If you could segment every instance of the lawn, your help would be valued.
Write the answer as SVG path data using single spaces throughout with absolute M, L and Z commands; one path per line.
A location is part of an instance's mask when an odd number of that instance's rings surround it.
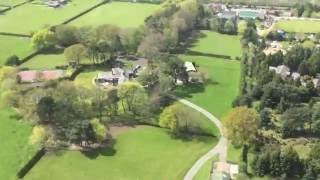
M 300 20 L 282 20 L 278 22 L 277 21 L 276 27 L 279 29 L 281 29 L 288 32 L 294 32 L 311 33 L 315 33 L 320 32 L 320 21 L 316 21 Z
M 98 73 L 103 72 L 102 70 L 92 70 L 88 69 L 90 70 L 85 70 L 85 71 L 80 73 L 76 78 L 74 81 L 75 85 L 84 87 L 90 89 L 95 87 L 92 82 L 93 78 L 97 76 Z
M 43 1 L 37 0 L 37 1 L 29 3 L 14 9 L 14 10 L 6 12 L 5 14 L 0 16 L 0 32 L 8 32 L 13 33 L 28 34 L 43 27 L 47 25 L 57 25 L 70 18 L 91 7 L 100 2 L 99 0 L 75 0 L 69 1 L 69 3 L 63 7 L 59 8 L 51 8 L 43 4 L 42 5 Z
M 206 162 L 201 168 L 196 175 L 195 174 L 194 180 L 209 180 L 210 178 L 210 171 L 211 173 L 213 163 L 219 160 L 218 156 L 217 155 L 215 156 Z
M 194 55 L 198 55 L 195 53 L 199 53 L 199 55 L 204 54 L 204 55 L 208 54 L 210 57 L 211 53 L 213 55 L 223 55 L 230 56 L 234 59 L 236 56 L 241 57 L 242 53 L 240 41 L 240 36 L 234 36 L 222 34 L 216 32 L 208 31 L 201 31 L 202 37 L 195 42 L 190 50 L 196 54 Z
M 0 36 L 0 47 L 1 45 L 0 52 L 0 65 L 3 65 L 8 57 L 15 54 L 16 55 L 20 58 L 22 58 L 28 55 L 32 52 L 32 48 L 31 46 L 30 39 L 26 38 L 15 37 L 7 36 Z M 0 17 L 1 19 L 1 15 Z
M 144 127 L 132 128 L 117 135 L 114 149 L 104 149 L 88 155 L 85 155 L 77 151 L 71 151 L 65 152 L 59 155 L 47 155 L 32 169 L 25 179 L 40 179 L 44 180 L 49 179 L 61 179 L 59 180 L 75 179 L 79 180 L 86 179 L 93 179 L 97 180 L 108 179 L 119 179 L 124 180 L 128 179 L 151 180 L 164 180 L 162 179 L 181 180 L 186 172 L 198 158 L 209 150 L 217 140 L 212 138 L 183 140 L 179 139 L 173 139 L 167 131 L 163 129 L 153 127 L 143 126 Z
M 137 27 L 144 24 L 144 20 L 154 12 L 158 7 L 157 5 L 142 3 L 117 2 L 112 2 L 104 5 L 77 19 L 70 24 L 80 26 L 88 25 L 95 26 L 103 24 L 111 24 L 116 25 L 123 28 L 132 27 Z
M 20 168 L 33 156 L 36 151 L 36 147 L 29 144 L 29 137 L 32 130 L 32 126 L 26 122 L 19 121 L 12 117 L 16 113 L 10 109 L 0 109 L 0 139 L 1 143 L 0 154 L 0 179 L 7 180 L 12 180 L 16 179 L 16 175 Z
M 13 6 L 19 4 L 20 4 L 27 1 L 28 0 L 0 0 L 0 7 L 1 5 L 4 6 Z

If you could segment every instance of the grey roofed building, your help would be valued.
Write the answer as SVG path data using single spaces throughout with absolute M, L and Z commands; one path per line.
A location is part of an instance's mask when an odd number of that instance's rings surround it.
M 217 16 L 222 19 L 235 19 L 237 15 L 237 13 L 233 11 L 223 11 L 223 12 L 218 14 Z
M 277 74 L 278 74 L 283 78 L 288 77 L 286 76 L 290 75 L 290 70 L 287 66 L 283 65 L 282 65 L 275 67 L 271 66 L 269 67 L 269 71 L 273 71 Z
M 125 76 L 126 74 L 124 70 L 120 68 L 112 68 L 112 70 L 110 71 L 99 73 L 95 79 L 95 82 L 100 84 L 101 85 L 105 86 L 108 85 L 117 85 L 122 83 L 128 80 L 129 79 Z

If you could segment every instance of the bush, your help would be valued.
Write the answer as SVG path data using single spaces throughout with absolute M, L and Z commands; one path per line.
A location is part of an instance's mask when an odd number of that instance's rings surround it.
M 15 55 L 13 55 L 9 57 L 6 59 L 5 65 L 10 66 L 15 66 L 19 65 L 20 61 L 19 57 Z

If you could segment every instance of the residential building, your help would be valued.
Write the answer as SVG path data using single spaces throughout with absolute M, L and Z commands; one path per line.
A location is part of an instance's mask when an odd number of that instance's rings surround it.
M 235 164 L 233 164 L 223 161 L 219 162 L 214 163 L 213 169 L 211 175 L 211 179 L 214 180 L 225 180 L 236 179 L 236 177 L 239 173 L 239 166 Z

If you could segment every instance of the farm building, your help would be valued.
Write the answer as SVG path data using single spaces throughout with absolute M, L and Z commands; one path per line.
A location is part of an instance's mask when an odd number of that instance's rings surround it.
M 218 180 L 226 180 L 235 179 L 239 172 L 239 166 L 235 164 L 231 164 L 227 162 L 217 162 L 213 164 L 215 165 L 214 166 L 211 175 L 211 179 Z
M 237 9 L 236 11 L 238 16 L 240 17 L 238 18 L 247 19 L 259 19 L 264 20 L 265 18 L 266 12 L 265 10 L 261 10 L 247 9 Z

